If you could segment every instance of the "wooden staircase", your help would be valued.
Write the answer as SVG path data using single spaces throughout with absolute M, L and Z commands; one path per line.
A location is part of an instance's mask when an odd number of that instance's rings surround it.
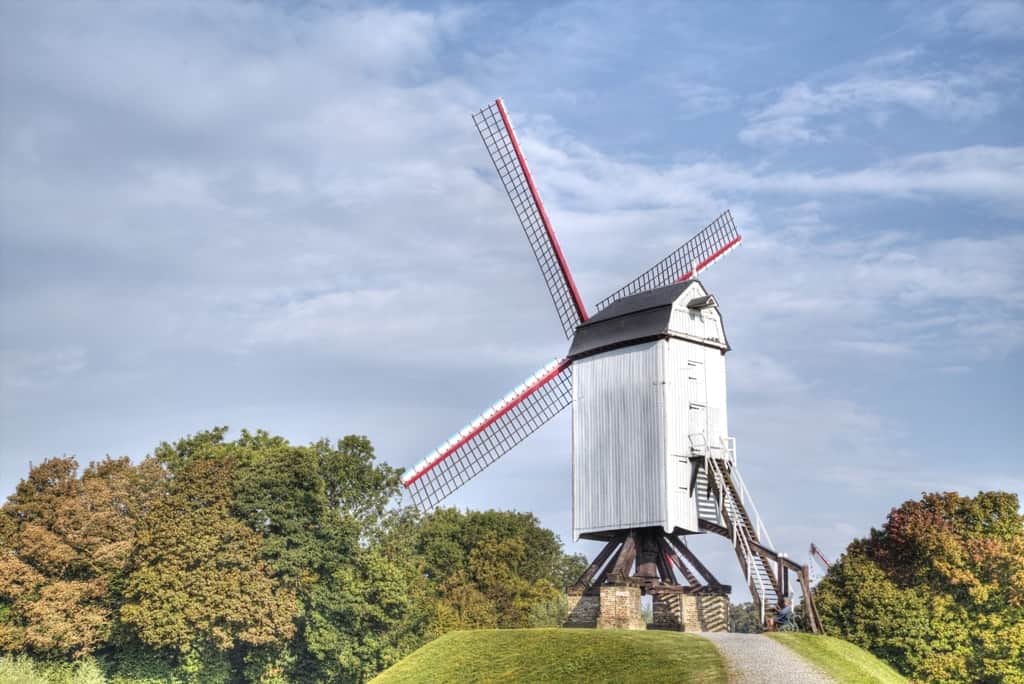
M 708 485 L 716 504 L 718 522 L 702 516 L 700 522 L 702 528 L 730 539 L 763 624 L 779 603 L 780 597 L 790 595 L 789 571 L 795 572 L 802 589 L 807 628 L 814 633 L 822 633 L 822 629 L 811 594 L 808 568 L 797 564 L 776 552 L 751 498 L 735 465 L 734 450 L 728 458 L 708 457 L 704 459 Z M 748 507 L 752 509 L 757 519 L 752 519 Z

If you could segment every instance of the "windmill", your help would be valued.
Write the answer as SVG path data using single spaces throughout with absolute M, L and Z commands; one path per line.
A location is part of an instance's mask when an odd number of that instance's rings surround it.
M 570 347 L 566 355 L 547 364 L 404 474 L 402 481 L 419 507 L 429 511 L 564 409 L 573 405 L 572 497 L 573 537 L 604 541 L 605 545 L 570 591 L 570 624 L 642 628 L 639 594 L 653 595 L 655 626 L 678 629 L 724 629 L 730 588 L 720 582 L 689 548 L 687 535 L 713 532 L 729 538 L 762 619 L 782 595 L 790 595 L 789 572 L 796 572 L 808 605 L 807 570 L 776 551 L 737 468 L 735 439 L 728 435 L 724 355 L 730 349 L 716 298 L 695 277 L 742 241 L 728 210 L 658 263 L 597 304 L 594 316 L 589 314 L 578 291 L 501 99 L 472 116 L 533 251 Z M 821 629 L 811 606 L 811 629 Z

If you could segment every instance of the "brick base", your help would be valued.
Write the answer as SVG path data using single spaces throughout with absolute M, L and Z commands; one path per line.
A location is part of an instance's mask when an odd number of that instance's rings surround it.
M 727 594 L 709 594 L 696 596 L 696 610 L 701 629 L 701 631 L 728 631 L 729 598 Z
M 653 596 L 653 620 L 649 628 L 656 629 L 693 632 L 702 631 L 726 631 L 729 603 L 728 596 L 724 594 L 692 595 L 685 594 L 667 594 Z
M 653 595 L 652 600 L 652 607 L 653 611 L 652 622 L 648 625 L 648 629 L 684 631 L 682 619 L 683 613 L 681 602 L 683 598 L 691 598 L 680 595 L 669 594 L 667 595 Z
M 600 630 L 609 628 L 639 630 L 646 629 L 646 623 L 642 614 L 640 600 L 641 593 L 638 587 L 605 585 L 600 587 L 600 609 L 596 625 Z
M 568 616 L 564 627 L 593 628 L 597 626 L 597 621 L 600 610 L 600 596 L 569 591 L 567 597 Z

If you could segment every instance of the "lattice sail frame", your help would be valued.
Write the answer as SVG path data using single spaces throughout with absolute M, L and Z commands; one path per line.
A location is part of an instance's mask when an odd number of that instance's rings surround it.
M 595 309 L 599 311 L 611 303 L 624 297 L 690 279 L 715 262 L 739 244 L 742 240 L 733 221 L 730 211 L 726 211 L 684 244 L 652 267 L 600 302 Z
M 588 316 L 534 182 L 502 101 L 498 100 L 473 115 L 473 119 L 527 237 L 550 293 L 566 338 L 571 339 L 576 329 Z
M 471 423 L 450 438 L 402 477 L 402 484 L 409 490 L 414 502 L 425 512 L 431 509 L 506 453 L 572 403 L 572 379 L 570 362 L 567 358 L 552 362 L 533 375 Z

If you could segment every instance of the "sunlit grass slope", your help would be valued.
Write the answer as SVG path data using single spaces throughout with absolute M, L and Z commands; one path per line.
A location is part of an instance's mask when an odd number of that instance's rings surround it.
M 727 681 L 725 666 L 711 642 L 690 635 L 670 632 L 578 629 L 520 629 L 516 630 L 480 630 L 449 633 L 424 646 L 374 679 L 373 684 L 388 684 L 432 682 L 622 682 L 642 679 L 666 684 L 675 682 L 716 683 Z
M 888 665 L 864 649 L 838 638 L 800 633 L 776 633 L 767 635 L 790 648 L 829 674 L 842 684 L 904 683 L 908 681 Z

